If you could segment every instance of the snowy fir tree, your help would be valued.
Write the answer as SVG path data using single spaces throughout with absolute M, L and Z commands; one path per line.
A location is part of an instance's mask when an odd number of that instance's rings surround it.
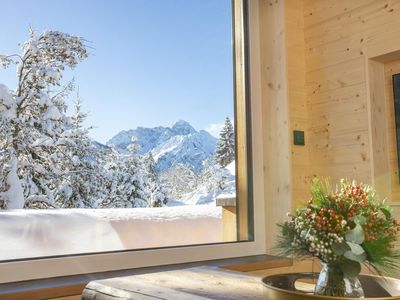
M 128 153 L 126 154 L 121 154 L 114 150 L 110 153 L 106 168 L 108 172 L 108 181 L 106 185 L 107 191 L 106 197 L 101 202 L 101 207 L 121 207 L 125 208 L 140 207 L 149 207 L 148 199 L 150 198 L 145 186 L 145 181 L 141 159 L 138 153 L 138 146 L 136 141 L 133 137 L 131 144 L 127 147 Z
M 120 160 L 121 155 L 112 147 L 106 154 L 105 159 L 104 170 L 106 175 L 105 186 L 105 192 L 103 196 L 99 200 L 99 207 L 101 208 L 124 207 L 125 205 L 122 198 L 122 193 L 119 187 L 121 184 L 123 175 L 121 169 L 122 168 Z
M 185 165 L 181 164 L 177 164 L 160 175 L 160 179 L 167 192 L 168 198 L 173 199 L 180 199 L 183 195 L 188 193 L 194 190 L 198 186 L 197 180 L 197 176 L 193 169 Z
M 143 162 L 146 179 L 145 186 L 150 197 L 149 202 L 150 206 L 155 207 L 160 207 L 166 205 L 168 200 L 167 197 L 167 191 L 163 186 L 160 181 L 159 175 L 156 169 L 156 164 L 153 156 L 150 151 L 145 158 Z
M 205 168 L 202 171 L 198 176 L 198 184 L 206 187 L 208 192 L 211 192 L 216 193 L 224 190 L 226 186 L 226 182 L 228 177 L 229 177 L 229 173 L 226 169 L 222 168 L 217 165 L 210 165 Z
M 98 199 L 100 199 L 105 192 L 104 186 L 106 178 L 103 175 L 102 161 L 104 156 L 103 152 L 95 147 L 89 135 L 90 128 L 85 128 L 82 123 L 87 119 L 87 114 L 82 112 L 79 94 L 75 103 L 75 111 L 71 119 L 70 126 L 64 133 L 63 138 L 64 140 L 63 153 L 66 159 L 60 160 L 60 164 L 59 168 L 62 173 L 61 184 L 55 192 L 55 199 L 58 206 L 64 208 L 96 208 Z
M 46 31 L 39 35 L 30 30 L 30 38 L 22 44 L 22 53 L 13 55 L 0 55 L 0 64 L 4 67 L 16 66 L 17 72 L 17 87 L 12 91 L 2 84 L 0 88 L 0 147 L 1 151 L 0 168 L 3 174 L 0 184 L 0 199 L 4 208 L 17 208 L 41 206 L 48 207 L 55 207 L 54 191 L 60 184 L 60 172 L 57 168 L 60 159 L 65 159 L 61 150 L 64 132 L 69 123 L 66 113 L 65 94 L 70 86 L 62 86 L 61 79 L 66 68 L 73 68 L 88 55 L 84 42 L 81 38 L 55 31 Z
M 234 130 L 230 118 L 226 117 L 223 129 L 220 133 L 219 141 L 218 142 L 215 157 L 216 162 L 221 166 L 225 167 L 235 159 L 235 143 Z

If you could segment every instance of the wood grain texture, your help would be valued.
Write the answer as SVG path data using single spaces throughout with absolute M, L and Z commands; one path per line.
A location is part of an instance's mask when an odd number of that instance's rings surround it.
M 61 298 L 52 298 L 48 300 L 81 300 L 81 294 L 73 296 L 59 297 Z
M 266 243 L 268 249 L 272 248 L 275 241 L 277 230 L 276 224 L 285 218 L 286 212 L 290 211 L 292 204 L 291 156 L 289 114 L 289 103 L 286 66 L 287 68 L 286 51 L 284 5 L 284 1 L 280 0 L 276 1 L 261 0 L 259 3 L 260 37 L 261 83 L 263 123 L 264 162 L 265 176 L 264 180 L 265 194 Z
M 85 289 L 82 295 L 82 299 L 86 300 L 99 299 L 117 299 L 121 298 L 132 299 L 174 299 L 178 300 L 183 299 L 245 299 L 263 299 L 263 294 L 262 285 L 259 278 L 242 273 L 220 269 L 213 267 L 199 267 L 174 271 L 140 275 L 130 277 L 118 278 L 101 281 L 91 282 Z
M 384 67 L 385 69 L 385 86 L 386 114 L 388 129 L 388 151 L 389 173 L 391 188 L 391 199 L 399 201 L 400 199 L 400 186 L 399 179 L 398 156 L 397 148 L 396 129 L 395 118 L 394 103 L 393 88 L 392 75 L 400 73 L 400 60 L 394 60 L 394 61 L 386 63 Z
M 307 107 L 309 116 L 310 163 L 311 173 L 318 176 L 327 176 L 335 180 L 345 177 L 357 179 L 364 182 L 377 184 L 381 197 L 399 197 L 391 192 L 388 155 L 394 151 L 390 147 L 390 128 L 388 128 L 386 105 L 382 106 L 380 99 L 385 92 L 383 64 L 378 62 L 378 56 L 387 60 L 394 58 L 389 54 L 400 50 L 400 43 L 398 37 L 400 33 L 400 1 L 368 0 L 341 1 L 319 0 L 304 0 L 304 27 L 307 95 Z
M 222 215 L 223 237 L 223 241 L 225 242 L 236 241 L 238 240 L 237 233 L 237 207 L 235 206 L 223 206 L 222 209 Z
M 270 270 L 283 267 L 289 267 L 293 265 L 293 263 L 292 259 L 286 258 L 275 258 L 277 259 L 261 261 L 251 263 L 251 262 L 246 263 L 238 265 L 232 265 L 230 266 L 228 265 L 221 268 L 225 269 L 243 272 L 250 272 L 258 270 L 266 270 L 266 269 Z
M 397 181 L 393 115 L 388 75 L 389 69 L 397 72 L 397 62 L 400 57 L 400 0 L 361 0 L 343 1 L 321 0 L 277 1 L 259 0 L 261 51 L 262 100 L 264 121 L 263 127 L 265 168 L 266 237 L 268 249 L 272 246 L 276 232 L 276 223 L 285 219 L 285 212 L 298 205 L 308 194 L 308 184 L 313 177 L 330 177 L 334 182 L 344 177 L 375 185 L 381 198 L 386 198 L 391 201 L 400 201 L 400 185 Z M 291 133 L 293 129 L 305 130 L 306 148 L 292 146 Z
M 284 13 L 285 22 L 284 27 L 285 33 L 286 55 L 286 60 L 287 88 L 288 102 L 289 125 L 291 169 L 292 207 L 296 207 L 303 204 L 309 197 L 309 187 L 311 179 L 309 167 L 310 163 L 309 158 L 309 148 L 308 137 L 309 133 L 308 126 L 308 114 L 306 97 L 305 48 L 304 29 L 303 6 L 303 1 L 293 0 L 285 0 Z M 293 130 L 300 130 L 305 132 L 305 146 L 294 145 L 293 138 Z
M 51 299 L 61 297 L 76 297 L 76 295 L 80 295 L 85 287 L 87 283 L 71 285 L 66 285 L 61 283 L 57 286 L 50 287 L 44 288 L 36 288 L 26 289 L 23 291 L 8 292 L 2 291 L 0 294 L 0 299 L 5 300 L 34 300 Z
M 388 127 L 385 94 L 384 64 L 374 60 L 368 60 L 367 64 L 367 80 L 369 112 L 370 148 L 372 160 L 371 168 L 372 172 L 371 176 L 376 189 L 380 198 L 391 198 L 391 185 L 389 169 L 388 136 Z
M 235 111 L 236 123 L 242 126 L 235 126 L 236 136 L 237 168 L 236 175 L 238 188 L 236 201 L 237 209 L 237 240 L 241 241 L 250 239 L 251 229 L 249 226 L 249 203 L 248 156 L 248 149 L 247 145 L 248 137 L 248 125 L 251 122 L 248 120 L 246 100 L 247 95 L 246 74 L 246 51 L 244 42 L 245 38 L 244 31 L 244 12 L 243 1 L 239 0 L 234 0 L 234 42 L 235 50 L 234 48 L 235 62 L 234 66 L 235 78 Z

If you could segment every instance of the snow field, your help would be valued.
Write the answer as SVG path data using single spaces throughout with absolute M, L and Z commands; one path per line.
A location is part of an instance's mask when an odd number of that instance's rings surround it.
M 1 244 L 0 261 L 5 260 L 74 254 L 160 247 L 222 242 L 222 209 L 213 205 L 203 205 L 174 207 L 119 209 L 60 209 L 38 210 L 11 210 L 0 213 L 0 239 L 7 242 Z

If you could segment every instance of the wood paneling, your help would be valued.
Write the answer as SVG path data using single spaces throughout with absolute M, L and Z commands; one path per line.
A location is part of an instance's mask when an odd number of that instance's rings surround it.
M 276 223 L 280 222 L 285 219 L 286 212 L 290 211 L 292 199 L 291 176 L 291 162 L 289 122 L 289 107 L 287 77 L 286 66 L 287 66 L 286 55 L 284 1 L 280 0 L 274 1 L 261 0 L 259 3 L 260 39 L 261 82 L 263 125 L 263 130 L 265 181 L 266 237 L 267 249 L 273 248 L 277 231 Z
M 389 164 L 393 164 L 393 140 L 387 139 L 393 129 L 387 128 L 388 121 L 386 107 L 382 107 L 381 95 L 384 95 L 383 74 L 383 64 L 374 60 L 378 57 L 400 49 L 400 1 L 366 0 L 339 1 L 323 0 L 304 0 L 304 31 L 306 58 L 307 107 L 309 118 L 310 163 L 311 173 L 320 176 L 328 176 L 334 179 L 346 177 L 353 178 L 366 182 L 376 184 L 380 192 L 380 196 L 400 199 L 398 194 L 391 194 L 393 182 L 388 172 Z
M 393 90 L 392 75 L 400 73 L 400 60 L 396 60 L 385 64 L 385 76 L 386 106 L 386 114 L 388 129 L 388 149 L 390 177 L 391 189 L 392 195 L 392 199 L 400 200 L 400 189 L 399 176 L 397 154 L 398 156 L 397 150 L 396 129 L 395 120 L 394 105 Z
M 284 219 L 284 212 L 296 206 L 308 195 L 309 182 L 312 177 L 330 177 L 334 182 L 344 177 L 376 185 L 380 198 L 387 198 L 391 201 L 400 201 L 400 186 L 397 175 L 397 158 L 394 128 L 391 80 L 391 73 L 400 72 L 400 57 L 400 0 L 302 0 L 270 1 L 260 0 L 260 24 L 262 88 L 264 127 L 266 206 L 266 227 L 267 248 L 271 248 L 276 232 L 276 223 Z M 292 133 L 294 129 L 305 130 L 306 147 L 292 146 Z
M 223 237 L 223 241 L 226 242 L 237 241 L 237 230 L 236 226 L 237 222 L 237 207 L 235 206 L 223 206 L 222 209 L 222 215 Z
M 381 198 L 390 197 L 391 191 L 389 168 L 388 149 L 388 130 L 386 114 L 385 92 L 384 77 L 384 65 L 378 61 L 372 60 L 367 60 L 367 83 L 369 118 L 370 146 L 370 154 L 372 158 L 371 171 L 372 181 L 378 193 Z
M 276 223 L 286 220 L 286 213 L 305 201 L 309 196 L 309 184 L 311 179 L 309 155 L 309 120 L 306 97 L 306 79 L 303 2 L 295 0 L 279 0 L 275 1 L 259 0 L 261 75 L 264 151 L 266 218 L 266 235 L 267 249 L 271 249 L 274 245 L 277 229 Z M 293 130 L 300 130 L 305 132 L 305 146 L 294 146 L 293 141 Z
M 249 240 L 251 234 L 249 226 L 249 200 L 248 159 L 247 138 L 248 133 L 247 126 L 235 126 L 236 135 L 237 169 L 236 174 L 238 191 L 236 203 L 237 215 L 237 232 L 238 230 L 237 240 Z M 246 74 L 246 66 L 244 36 L 244 12 L 243 1 L 234 0 L 234 14 L 235 26 L 234 31 L 235 47 L 234 51 L 235 57 L 235 78 L 236 82 L 235 87 L 235 97 L 236 101 L 235 105 L 236 119 L 237 124 L 248 124 L 247 119 L 247 109 L 245 100 L 247 95 Z
M 291 170 L 292 206 L 295 207 L 304 203 L 309 197 L 310 172 L 309 168 L 308 117 L 307 104 L 306 100 L 305 55 L 304 27 L 303 8 L 303 2 L 296 0 L 287 0 L 284 7 L 285 27 L 286 58 L 287 64 L 286 68 L 289 109 L 288 115 L 289 123 Z M 300 130 L 305 132 L 305 146 L 294 145 L 293 140 L 293 130 Z

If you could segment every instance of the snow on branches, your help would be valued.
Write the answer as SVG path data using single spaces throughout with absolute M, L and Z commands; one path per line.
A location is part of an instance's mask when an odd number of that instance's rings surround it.
M 8 67 L 15 63 L 17 74 L 17 86 L 14 91 L 10 91 L 6 86 L 0 84 L 0 145 L 1 153 L 0 164 L 3 169 L 8 169 L 8 174 L 4 174 L 7 180 L 2 180 L 0 189 L 3 193 L 2 201 L 5 207 L 12 208 L 23 208 L 26 203 L 38 200 L 48 206 L 55 206 L 54 199 L 54 191 L 57 187 L 62 172 L 58 170 L 57 166 L 63 151 L 62 137 L 69 125 L 69 119 L 66 115 L 65 90 L 70 89 L 69 85 L 61 86 L 61 80 L 66 67 L 73 68 L 88 55 L 84 41 L 80 38 L 56 31 L 46 31 L 37 36 L 32 30 L 29 39 L 22 44 L 21 54 L 7 55 L 0 55 L 0 62 L 3 67 Z M 17 191 L 23 190 L 24 201 L 20 201 L 21 197 L 5 197 L 10 190 Z M 14 180 L 17 176 L 20 180 Z
M 66 101 L 74 89 L 73 80 L 63 86 L 62 79 L 66 68 L 73 68 L 89 55 L 83 39 L 78 37 L 56 31 L 46 31 L 37 36 L 32 30 L 29 39 L 22 44 L 21 55 L 0 55 L 0 63 L 4 68 L 16 64 L 18 84 L 13 92 L 0 83 L 0 208 L 47 208 L 51 207 L 70 208 L 125 207 L 160 206 L 166 204 L 166 198 L 162 193 L 157 180 L 144 171 L 142 158 L 138 154 L 136 142 L 131 143 L 128 154 L 121 154 L 105 146 L 99 146 L 89 136 L 90 129 L 83 126 L 86 116 L 81 109 L 81 102 L 78 95 L 73 116 L 67 116 L 67 106 Z
M 224 126 L 220 134 L 220 136 L 216 151 L 215 158 L 216 161 L 220 166 L 225 167 L 232 162 L 235 158 L 235 144 L 234 131 L 233 126 L 228 116 L 225 120 Z

